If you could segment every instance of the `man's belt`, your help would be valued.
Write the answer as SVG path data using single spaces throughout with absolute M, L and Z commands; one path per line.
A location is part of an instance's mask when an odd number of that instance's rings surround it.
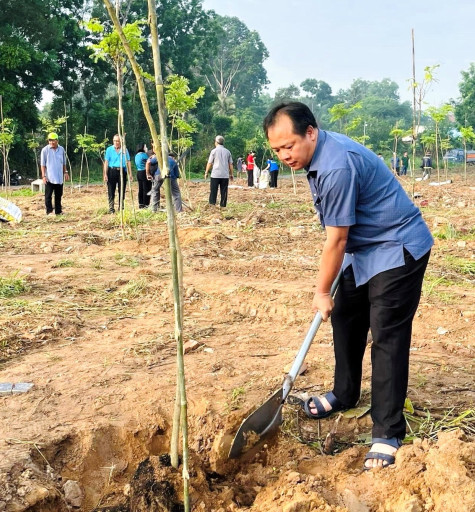
M 117 171 L 122 170 L 125 172 L 126 170 L 126 168 L 114 167 L 109 167 L 109 169 Z

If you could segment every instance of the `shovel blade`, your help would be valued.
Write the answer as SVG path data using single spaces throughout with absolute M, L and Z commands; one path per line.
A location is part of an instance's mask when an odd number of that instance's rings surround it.
M 235 436 L 228 455 L 229 458 L 236 458 L 246 452 L 261 441 L 265 437 L 277 431 L 282 422 L 283 390 L 281 387 L 263 404 L 244 420 Z

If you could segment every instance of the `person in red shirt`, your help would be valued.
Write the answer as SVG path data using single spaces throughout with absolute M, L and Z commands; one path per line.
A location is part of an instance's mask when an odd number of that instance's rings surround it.
M 247 163 L 248 183 L 248 187 L 250 188 L 254 186 L 253 173 L 254 175 L 254 157 L 255 153 L 252 151 L 248 154 L 247 159 Z

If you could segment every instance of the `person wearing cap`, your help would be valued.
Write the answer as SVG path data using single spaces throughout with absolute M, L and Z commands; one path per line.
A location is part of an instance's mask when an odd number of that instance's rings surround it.
M 43 181 L 45 185 L 45 200 L 46 214 L 50 214 L 54 211 L 56 215 L 62 215 L 62 204 L 63 186 L 64 180 L 69 181 L 69 174 L 66 168 L 66 154 L 64 148 L 58 144 L 58 137 L 57 133 L 52 132 L 48 134 L 48 145 L 43 148 L 41 152 L 40 162 Z M 52 199 L 54 193 L 54 210 Z
M 372 447 L 365 457 L 364 470 L 395 464 L 395 455 L 406 435 L 406 422 L 403 411 L 407 392 L 412 323 L 419 303 L 424 275 L 430 255 L 433 239 L 420 211 L 411 200 L 395 176 L 374 152 L 344 135 L 320 129 L 308 106 L 300 102 L 278 104 L 270 110 L 263 123 L 263 129 L 271 147 L 282 162 L 294 169 L 305 169 L 315 209 L 326 234 L 320 258 L 312 307 L 314 313 L 320 312 L 324 322 L 331 316 L 335 360 L 334 383 L 332 391 L 300 401 L 309 418 L 320 420 L 342 410 L 354 407 L 360 398 L 363 362 L 369 330 L 372 334 L 371 353 L 372 368 L 371 387 Z M 335 298 L 331 293 L 331 286 L 342 270 Z
M 216 205 L 218 190 L 220 191 L 220 207 L 226 207 L 227 202 L 229 179 L 233 180 L 233 160 L 230 151 L 224 147 L 224 136 L 218 135 L 215 139 L 215 148 L 211 151 L 205 171 L 205 180 L 207 177 L 208 173 L 211 169 L 209 204 L 212 205 Z
M 116 133 L 113 138 L 113 145 L 108 147 L 105 154 L 103 173 L 103 179 L 108 188 L 108 193 L 109 213 L 115 213 L 115 191 L 118 190 L 119 198 L 119 205 L 123 210 L 124 206 L 125 193 L 127 181 L 127 173 L 131 182 L 133 181 L 129 152 L 127 148 L 121 149 L 121 137 Z M 121 172 L 122 174 L 122 183 L 121 180 Z

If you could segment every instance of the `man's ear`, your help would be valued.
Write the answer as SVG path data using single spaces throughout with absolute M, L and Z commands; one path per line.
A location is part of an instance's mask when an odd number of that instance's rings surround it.
M 316 128 L 310 125 L 308 125 L 306 133 L 309 136 L 311 141 L 313 142 L 317 137 L 317 132 Z
M 316 140 L 317 133 L 317 129 L 314 127 L 310 125 L 307 127 L 306 134 L 310 139 L 312 142 Z

